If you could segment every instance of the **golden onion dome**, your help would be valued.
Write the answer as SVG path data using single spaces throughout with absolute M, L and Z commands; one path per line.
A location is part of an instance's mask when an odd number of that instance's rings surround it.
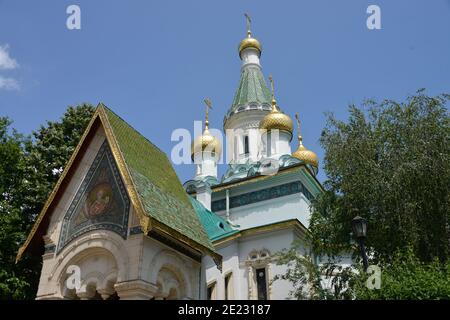
M 250 31 L 248 31 L 248 33 L 247 37 L 242 40 L 239 45 L 239 54 L 240 58 L 241 56 L 242 51 L 248 48 L 253 48 L 257 50 L 259 55 L 260 56 L 262 52 L 262 47 L 260 43 L 257 39 L 252 37 L 252 35 Z
M 299 117 L 297 112 L 295 116 L 296 116 L 298 128 L 298 147 L 296 151 L 292 153 L 292 156 L 302 161 L 307 164 L 309 164 L 317 168 L 318 168 L 319 164 L 318 158 L 316 154 L 312 151 L 309 150 L 303 145 L 302 140 L 303 140 L 301 135 L 300 134 L 300 122 Z
M 306 147 L 305 148 L 301 142 L 301 137 L 299 137 L 300 144 L 299 145 L 297 149 L 292 155 L 294 157 L 302 161 L 307 164 L 309 164 L 317 168 L 319 164 L 317 155 L 312 151 L 308 150 Z
M 278 107 L 276 106 L 276 102 L 273 98 L 272 103 L 272 111 L 261 120 L 259 125 L 259 129 L 268 131 L 276 129 L 286 131 L 292 134 L 293 130 L 293 124 L 291 118 L 287 115 L 279 111 Z
M 221 151 L 221 145 L 220 141 L 209 132 L 209 109 L 212 109 L 212 101 L 207 97 L 204 101 L 206 105 L 205 120 L 205 128 L 202 134 L 192 141 L 191 146 L 191 157 L 193 161 L 196 153 L 204 152 L 204 151 L 213 153 L 211 154 L 215 156 L 220 155 Z
M 206 151 L 210 152 L 214 155 L 220 155 L 221 151 L 221 146 L 220 142 L 217 138 L 210 134 L 207 124 L 202 134 L 195 139 L 194 140 L 191 145 L 191 156 L 193 160 L 195 154 L 199 152 L 202 152 Z

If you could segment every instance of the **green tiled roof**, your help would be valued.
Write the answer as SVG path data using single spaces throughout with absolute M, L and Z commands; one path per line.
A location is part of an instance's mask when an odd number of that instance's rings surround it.
M 149 141 L 108 108 L 104 107 L 108 120 L 129 172 L 130 172 L 134 185 L 142 204 L 145 212 L 148 216 L 177 231 L 185 236 L 207 248 L 214 250 L 209 238 L 202 225 L 169 160 L 165 154 Z
M 261 69 L 257 66 L 247 66 L 242 69 L 239 85 L 232 104 L 231 110 L 235 110 L 238 106 L 245 105 L 249 103 L 256 103 L 260 104 L 265 103 L 270 104 L 271 100 L 271 95 L 269 89 L 268 89 L 263 75 Z
M 227 236 L 234 234 L 239 232 L 239 230 L 234 229 L 222 218 L 216 214 L 205 208 L 199 201 L 192 197 L 190 197 L 191 202 L 199 218 L 211 241 L 215 241 Z

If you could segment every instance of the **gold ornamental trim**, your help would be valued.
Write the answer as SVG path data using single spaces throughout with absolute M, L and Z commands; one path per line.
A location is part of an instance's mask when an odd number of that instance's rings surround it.
M 106 136 L 112 152 L 117 163 L 119 171 L 121 175 L 125 185 L 131 201 L 138 215 L 139 222 L 143 232 L 146 234 L 151 230 L 151 226 L 150 219 L 146 214 L 141 201 L 134 186 L 135 186 L 133 179 L 129 171 L 119 146 L 114 135 L 108 118 L 105 112 L 103 104 L 100 104 L 99 113 L 100 118 L 103 124 Z
M 296 219 L 288 220 L 271 224 L 256 227 L 240 231 L 239 233 L 231 235 L 227 237 L 214 242 L 213 243 L 214 246 L 217 247 L 241 237 L 245 237 L 259 234 L 263 233 L 276 231 L 293 227 L 298 229 L 306 233 L 310 231 L 299 221 Z
M 299 164 L 287 169 L 281 170 L 278 173 L 274 175 L 263 175 L 257 176 L 247 179 L 243 181 L 230 182 L 230 183 L 224 186 L 219 185 L 217 186 L 212 186 L 211 189 L 215 192 L 219 192 L 228 189 L 247 184 L 272 178 L 273 177 L 277 177 L 281 175 L 287 174 L 297 170 L 301 170 L 301 166 L 304 166 L 304 164 Z

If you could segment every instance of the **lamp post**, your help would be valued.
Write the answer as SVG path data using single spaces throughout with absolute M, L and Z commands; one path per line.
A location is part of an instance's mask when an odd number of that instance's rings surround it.
M 367 229 L 367 220 L 359 216 L 357 216 L 352 219 L 352 228 L 353 234 L 357 241 L 359 245 L 363 262 L 364 270 L 367 271 L 368 265 L 368 261 L 364 243 L 366 237 Z

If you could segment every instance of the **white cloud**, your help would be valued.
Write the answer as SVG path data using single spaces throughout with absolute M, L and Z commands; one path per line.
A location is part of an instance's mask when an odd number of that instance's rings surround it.
M 11 70 L 15 69 L 19 67 L 19 65 L 16 60 L 11 57 L 9 53 L 9 45 L 5 44 L 4 46 L 0 45 L 0 70 Z M 16 79 L 0 75 L 0 90 L 19 90 L 20 88 L 18 81 Z
M 7 78 L 0 76 L 0 91 L 1 89 L 8 90 L 19 90 L 20 88 L 19 84 L 15 79 L 11 78 Z
M 14 69 L 18 67 L 19 66 L 16 60 L 10 57 L 9 52 L 9 46 L 7 45 L 1 46 L 0 44 L 0 69 Z

